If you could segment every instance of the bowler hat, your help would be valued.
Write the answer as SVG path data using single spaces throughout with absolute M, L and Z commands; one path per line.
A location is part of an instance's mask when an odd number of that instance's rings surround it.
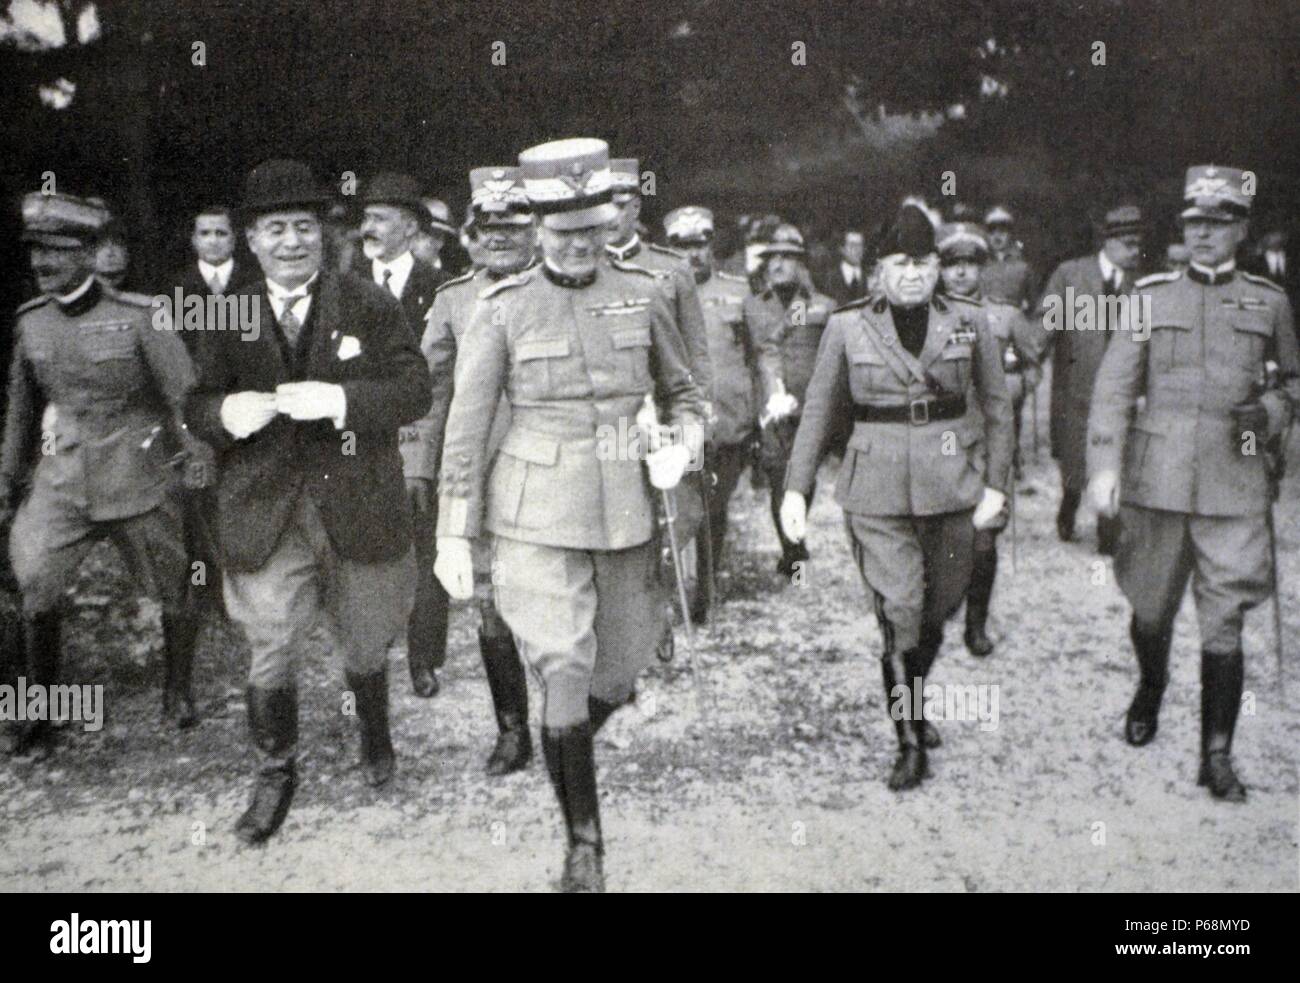
M 317 183 L 310 169 L 306 164 L 294 160 L 274 159 L 257 164 L 250 172 L 245 183 L 241 209 L 248 220 L 268 212 L 288 209 L 294 207 L 306 207 L 314 211 L 319 210 L 331 200 L 331 196 Z
M 428 225 L 432 218 L 425 206 L 421 196 L 418 182 L 409 175 L 393 172 L 381 172 L 371 179 L 362 196 L 362 205 L 390 205 L 402 207 L 412 212 L 422 225 Z

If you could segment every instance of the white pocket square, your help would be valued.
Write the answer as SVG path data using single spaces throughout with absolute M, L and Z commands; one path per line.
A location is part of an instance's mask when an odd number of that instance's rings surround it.
M 355 336 L 344 335 L 341 341 L 338 350 L 338 360 L 348 360 L 355 357 L 361 353 L 361 346 L 359 341 Z

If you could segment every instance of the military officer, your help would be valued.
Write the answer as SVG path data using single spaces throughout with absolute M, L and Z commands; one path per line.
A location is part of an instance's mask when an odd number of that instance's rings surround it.
M 755 340 L 745 317 L 745 300 L 749 293 L 747 278 L 715 269 L 713 250 L 714 218 L 709 208 L 686 206 L 670 211 L 664 220 L 665 233 L 671 245 L 685 253 L 692 267 L 705 317 L 714 385 L 709 399 L 715 413 L 705 453 L 705 477 L 709 484 L 707 538 L 702 534 L 696 536 L 698 577 L 690 615 L 697 622 L 705 622 L 716 588 L 716 569 L 725 539 L 729 501 L 750 458 L 752 442 L 757 428 L 757 361 Z
M 1190 576 L 1201 638 L 1201 751 L 1198 781 L 1217 798 L 1244 802 L 1246 789 L 1233 771 L 1230 753 L 1243 687 L 1242 625 L 1245 612 L 1262 602 L 1276 586 L 1269 559 L 1271 487 L 1263 444 L 1289 427 L 1300 392 L 1293 314 L 1284 292 L 1267 280 L 1235 269 L 1234 254 L 1246 235 L 1251 200 L 1243 171 L 1230 167 L 1194 166 L 1187 171 L 1181 228 L 1192 257 L 1187 271 L 1154 274 L 1135 284 L 1150 312 L 1141 309 L 1130 338 L 1117 338 L 1108 348 L 1098 371 L 1089 424 L 1089 498 L 1102 514 L 1123 516 L 1115 575 L 1132 608 L 1130 632 L 1139 667 L 1139 686 L 1126 717 L 1125 738 L 1136 747 L 1154 739 L 1167 673 L 1173 623 Z M 1146 401 L 1133 415 L 1139 396 Z
M 422 438 L 420 474 L 430 480 L 437 480 L 460 347 L 481 292 L 531 266 L 536 237 L 529 203 L 517 167 L 481 167 L 470 171 L 471 212 L 466 231 L 474 252 L 482 256 L 483 266 L 443 285 L 435 296 L 426 324 L 421 347 L 429 366 L 435 396 L 429 414 L 415 426 Z M 498 739 L 487 761 L 487 774 L 497 776 L 523 769 L 531 759 L 526 676 L 513 635 L 497 610 L 491 579 L 490 544 L 488 536 L 480 536 L 474 545 L 475 593 L 480 619 L 478 640 L 498 726 Z M 490 433 L 488 456 L 490 460 L 509 425 L 509 402 L 499 402 Z
M 1075 518 L 1086 483 L 1086 433 L 1089 408 L 1098 366 L 1118 327 L 1112 321 L 1113 300 L 1132 290 L 1146 224 L 1140 208 L 1131 204 L 1118 206 L 1106 212 L 1100 231 L 1102 246 L 1098 253 L 1064 261 L 1053 271 L 1038 302 L 1033 323 L 1043 325 L 1039 346 L 1041 357 L 1052 356 L 1053 366 L 1050 411 L 1050 437 L 1052 453 L 1060 468 L 1063 496 L 1057 517 L 1058 538 L 1066 542 L 1074 539 Z M 1099 514 L 1097 528 L 1098 551 L 1104 555 L 1113 555 L 1119 528 L 1114 520 Z
M 781 547 L 777 570 L 788 579 L 809 556 L 805 543 L 785 536 L 779 517 L 791 444 L 800 419 L 806 387 L 812 375 L 821 338 L 829 316 L 836 305 L 832 299 L 813 289 L 805 263 L 806 251 L 802 235 L 794 225 L 785 224 L 777 228 L 762 253 L 767 288 L 761 295 L 746 299 L 745 315 L 756 336 L 761 375 L 763 408 L 760 419 L 761 458 L 770 490 L 770 508 Z M 810 500 L 815 486 L 806 489 Z
M 1014 215 L 1004 206 L 999 205 L 989 209 L 984 218 L 990 250 L 989 258 L 981 273 L 982 293 L 988 298 L 1027 310 L 1031 301 L 1034 284 L 1034 272 L 1024 258 L 1022 244 L 1014 238 Z
M 920 209 L 906 204 L 879 247 L 882 291 L 837 309 L 827 324 L 787 472 L 781 518 L 787 537 L 798 542 L 806 533 L 806 504 L 837 418 L 849 414 L 856 420 L 836 489 L 857 564 L 873 600 L 883 639 L 882 666 L 887 705 L 895 722 L 900 751 L 887 784 L 896 791 L 917 786 L 927 774 L 926 749 L 940 744 L 936 729 L 913 712 L 942 641 L 944 623 L 958 607 L 969 585 L 973 534 L 1003 521 L 1012 441 L 1010 406 L 998 343 L 979 304 L 934 293 L 940 272 L 933 225 Z
M 182 728 L 196 723 L 191 681 L 195 623 L 185 602 L 188 572 L 180 503 L 170 492 L 177 479 L 175 464 L 199 450 L 180 419 L 184 400 L 195 384 L 194 369 L 166 309 L 157 309 L 149 297 L 118 292 L 95 277 L 96 238 L 107 217 L 102 208 L 71 195 L 32 193 L 23 200 L 24 240 L 31 244 L 31 264 L 42 295 L 21 307 L 8 387 L 3 447 L 0 451 L 0 509 L 9 512 L 18 502 L 33 457 L 38 458 L 29 487 L 13 519 L 9 545 L 13 572 L 21 590 L 25 629 L 24 671 L 28 682 L 51 686 L 58 680 L 62 606 L 82 562 L 99 539 L 112 540 L 142 587 L 161 602 L 167 668 L 163 714 Z M 15 751 L 48 751 L 51 735 L 47 721 L 28 722 L 17 736 Z
M 703 396 L 693 380 L 672 311 L 652 272 L 602 261 L 605 233 L 613 217 L 607 145 L 598 139 L 574 139 L 542 144 L 519 155 L 525 188 L 535 212 L 544 263 L 485 289 L 464 338 L 447 428 L 439 502 L 438 572 L 453 597 L 468 598 L 472 593 L 471 539 L 484 531 L 493 534 L 496 602 L 525 659 L 541 678 L 544 689 L 542 749 L 567 827 L 569 846 L 562 883 L 565 891 L 603 891 L 602 842 L 593 755 L 593 733 L 613 711 L 631 698 L 636 677 L 653 657 L 662 610 L 655 584 L 657 561 L 652 543 L 653 503 L 642 462 L 644 456 L 656 487 L 669 488 L 679 480 L 692 455 L 685 443 L 667 442 L 646 456 L 636 418 L 649 397 L 655 398 L 668 424 L 695 431 L 702 427 Z M 488 456 L 492 416 L 503 393 L 510 400 L 510 424 L 494 459 Z M 647 442 L 655 444 L 663 433 L 652 427 Z
M 1026 393 L 1035 387 L 1037 367 L 1033 360 L 1038 346 L 1035 332 L 1021 310 L 1011 305 L 986 299 L 981 296 L 981 270 L 988 256 L 988 244 L 982 229 L 972 223 L 959 222 L 942 226 L 937 233 L 943 291 L 946 296 L 958 300 L 975 302 L 984 308 L 989 329 L 998 341 L 1013 414 L 1013 467 L 1019 471 L 1019 415 Z M 997 569 L 997 536 L 1005 526 L 998 525 L 975 532 L 971 582 L 966 598 L 966 624 L 964 638 L 967 649 L 978 657 L 988 656 L 994 647 L 986 632 L 988 611 Z

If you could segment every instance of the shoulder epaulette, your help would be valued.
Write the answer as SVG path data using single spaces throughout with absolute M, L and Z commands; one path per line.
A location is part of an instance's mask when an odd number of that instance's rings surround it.
M 109 299 L 117 300 L 130 305 L 152 308 L 154 298 L 149 295 L 132 292 L 121 291 L 105 286 L 104 293 Z
M 714 273 L 720 280 L 739 283 L 748 285 L 748 279 L 740 275 L 719 270 Z
M 20 314 L 44 305 L 52 299 L 50 295 L 45 294 L 34 298 L 23 303 L 17 308 L 17 313 Z
M 1135 282 L 1134 286 L 1139 288 L 1161 283 L 1173 282 L 1182 276 L 1181 271 L 1163 271 L 1148 275 L 1139 279 Z
M 1248 281 L 1254 284 L 1271 288 L 1277 292 L 1285 294 L 1285 290 L 1275 282 L 1266 277 L 1257 274 L 1241 271 L 1242 277 Z
M 686 261 L 687 257 L 685 253 L 677 249 L 649 242 L 642 242 L 648 250 L 671 256 L 681 260 Z
M 445 289 L 460 284 L 467 283 L 473 280 L 478 271 L 472 267 L 471 269 L 462 274 L 442 283 L 435 289 L 434 294 L 435 297 Z
M 670 272 L 664 271 L 660 272 L 651 270 L 647 268 L 628 261 L 622 260 L 610 255 L 609 259 L 610 265 L 621 271 L 642 274 L 657 279 L 671 276 Z
M 499 281 L 484 289 L 479 295 L 480 300 L 490 298 L 507 289 L 517 286 L 522 286 L 531 280 L 531 268 Z

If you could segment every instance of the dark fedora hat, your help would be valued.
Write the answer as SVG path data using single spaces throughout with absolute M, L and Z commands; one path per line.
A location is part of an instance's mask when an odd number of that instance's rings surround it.
M 264 213 L 298 207 L 305 207 L 319 211 L 331 200 L 331 196 L 317 183 L 310 169 L 306 164 L 294 160 L 274 159 L 257 164 L 250 172 L 245 183 L 241 209 L 245 217 L 250 219 Z
M 362 194 L 362 205 L 390 205 L 402 207 L 412 212 L 422 226 L 428 226 L 433 219 L 424 204 L 419 183 L 411 176 L 395 172 L 381 172 L 371 179 Z

